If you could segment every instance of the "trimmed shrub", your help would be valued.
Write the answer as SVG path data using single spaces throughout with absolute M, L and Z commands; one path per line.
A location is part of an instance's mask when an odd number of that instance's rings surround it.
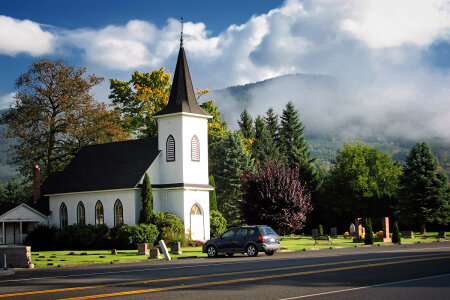
M 112 229 L 111 234 L 112 243 L 116 249 L 137 249 L 137 244 L 142 243 L 146 243 L 150 245 L 150 246 L 154 245 L 157 239 L 159 232 L 156 226 L 152 224 L 141 224 L 137 225 L 126 225 Z
M 37 251 L 52 250 L 53 246 L 52 242 L 56 233 L 59 231 L 55 226 L 49 226 L 40 224 L 32 230 L 25 239 L 25 245 L 31 246 L 32 251 Z
M 395 221 L 393 227 L 392 242 L 395 243 L 401 243 L 401 235 L 399 230 L 397 221 Z
M 320 223 L 318 226 L 318 232 L 321 237 L 323 234 L 323 227 Z
M 370 219 L 368 218 L 366 221 L 366 231 L 365 235 L 364 240 L 365 245 L 373 245 L 375 241 L 371 223 Z
M 183 245 L 187 244 L 186 243 L 186 239 L 183 222 L 175 215 L 171 213 L 154 213 L 152 217 L 152 224 L 156 225 L 157 229 L 158 229 L 159 233 L 157 240 L 161 240 L 161 239 L 165 241 L 166 245 L 170 245 L 173 242 L 179 242 Z
M 67 226 L 60 230 L 55 234 L 54 239 L 53 249 L 67 250 L 71 249 L 78 250 L 83 250 L 100 249 L 106 247 L 107 241 L 108 227 L 105 225 L 95 226 L 90 224 L 88 225 L 71 225 Z
M 210 229 L 211 237 L 216 237 L 223 233 L 226 230 L 227 226 L 227 222 L 226 220 L 220 212 L 216 210 L 211 210 L 210 213 Z

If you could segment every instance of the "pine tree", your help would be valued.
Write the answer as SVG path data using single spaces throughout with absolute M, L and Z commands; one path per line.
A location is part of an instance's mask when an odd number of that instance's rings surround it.
M 247 139 L 252 140 L 254 139 L 255 133 L 253 125 L 253 121 L 246 108 L 240 115 L 240 121 L 239 119 L 238 123 L 242 136 Z
M 278 158 L 278 150 L 276 146 L 275 142 L 273 138 L 270 134 L 267 128 L 266 128 L 264 119 L 259 115 L 255 120 L 255 137 L 254 142 L 252 148 L 252 155 L 255 160 L 263 163 L 270 159 Z
M 213 175 L 210 175 L 209 178 L 209 184 L 214 188 L 213 190 L 209 192 L 209 199 L 210 207 L 210 211 L 216 210 L 217 211 L 218 209 L 217 204 L 216 193 L 215 189 L 216 187 Z
M 410 225 L 420 225 L 420 232 L 426 233 L 425 223 L 437 222 L 446 225 L 450 219 L 450 195 L 448 183 L 448 179 L 444 172 L 438 170 L 438 162 L 432 153 L 428 143 L 417 143 L 411 150 L 406 159 L 406 163 L 403 169 L 403 174 L 400 179 L 400 185 L 401 187 L 395 213 L 401 218 L 401 220 Z
M 241 187 L 241 176 L 244 171 L 248 169 L 252 169 L 252 163 L 248 154 L 246 153 L 241 140 L 237 132 L 230 132 L 220 143 L 216 143 L 214 152 L 216 157 L 211 157 L 212 163 L 212 173 L 215 178 L 218 208 L 228 222 L 235 225 L 239 224 L 242 220 L 241 213 L 242 194 Z
M 269 108 L 266 113 L 266 117 L 263 119 L 265 119 L 266 127 L 270 135 L 273 139 L 275 143 L 279 143 L 279 128 L 278 115 L 274 112 L 273 108 Z
M 319 178 L 317 175 L 313 164 L 315 159 L 311 158 L 311 154 L 309 151 L 309 147 L 304 135 L 304 127 L 302 123 L 299 119 L 299 114 L 292 102 L 289 102 L 283 112 L 281 118 L 281 126 L 279 131 L 280 147 L 281 156 L 289 166 L 299 166 L 300 172 L 301 180 L 306 183 L 310 191 L 312 192 L 316 191 L 319 185 Z
M 395 221 L 393 227 L 392 242 L 395 243 L 401 243 L 401 237 L 400 232 L 398 227 L 398 223 L 399 222 Z
M 139 223 L 149 223 L 151 220 L 153 213 L 153 196 L 152 189 L 149 176 L 148 173 L 145 173 L 141 189 L 141 191 L 142 207 L 140 212 Z
M 366 228 L 364 241 L 365 245 L 373 245 L 375 241 L 374 235 L 370 219 L 368 219 L 370 218 L 366 219 Z

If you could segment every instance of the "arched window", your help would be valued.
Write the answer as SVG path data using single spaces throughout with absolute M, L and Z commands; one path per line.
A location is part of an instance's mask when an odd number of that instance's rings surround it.
M 99 201 L 97 201 L 95 208 L 95 222 L 96 226 L 105 224 L 104 223 L 104 215 L 103 206 L 101 202 L 100 203 L 100 199 Z
M 175 161 L 175 141 L 172 135 L 169 135 L 166 142 L 166 160 L 169 161 Z
M 119 226 L 123 225 L 123 207 L 121 201 L 118 199 L 117 199 L 114 206 L 114 224 L 116 227 Z
M 191 160 L 194 161 L 200 161 L 200 148 L 198 136 L 194 135 L 191 140 Z
M 202 215 L 202 212 L 200 208 L 197 204 L 194 204 L 191 209 L 191 215 Z
M 60 205 L 60 228 L 64 228 L 62 227 L 68 226 L 68 215 L 67 208 L 64 202 Z
M 85 225 L 85 209 L 84 205 L 81 201 L 78 203 L 77 210 L 77 224 L 80 225 Z

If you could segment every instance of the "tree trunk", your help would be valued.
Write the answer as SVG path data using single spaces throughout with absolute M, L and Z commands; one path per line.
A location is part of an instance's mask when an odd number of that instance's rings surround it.
M 421 223 L 420 226 L 420 233 L 422 234 L 426 234 L 426 232 L 425 223 Z

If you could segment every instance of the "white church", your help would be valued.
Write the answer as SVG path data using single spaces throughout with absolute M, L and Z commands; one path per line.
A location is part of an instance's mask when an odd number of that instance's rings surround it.
M 35 184 L 34 202 L 20 205 L 0 214 L 0 244 L 21 244 L 30 229 L 40 223 L 54 225 L 60 228 L 73 224 L 88 224 L 99 225 L 104 224 L 110 227 L 119 226 L 123 224 L 134 225 L 138 223 L 141 207 L 141 186 L 145 173 L 149 174 L 153 192 L 155 212 L 169 212 L 175 214 L 183 221 L 186 233 L 194 240 L 206 240 L 210 238 L 209 193 L 213 188 L 209 185 L 208 168 L 208 119 L 212 117 L 197 104 L 183 45 L 182 37 L 169 102 L 155 117 L 158 123 L 159 137 L 87 146 L 82 148 L 63 171 L 52 173 L 42 185 Z M 36 165 L 35 173 L 39 173 Z

